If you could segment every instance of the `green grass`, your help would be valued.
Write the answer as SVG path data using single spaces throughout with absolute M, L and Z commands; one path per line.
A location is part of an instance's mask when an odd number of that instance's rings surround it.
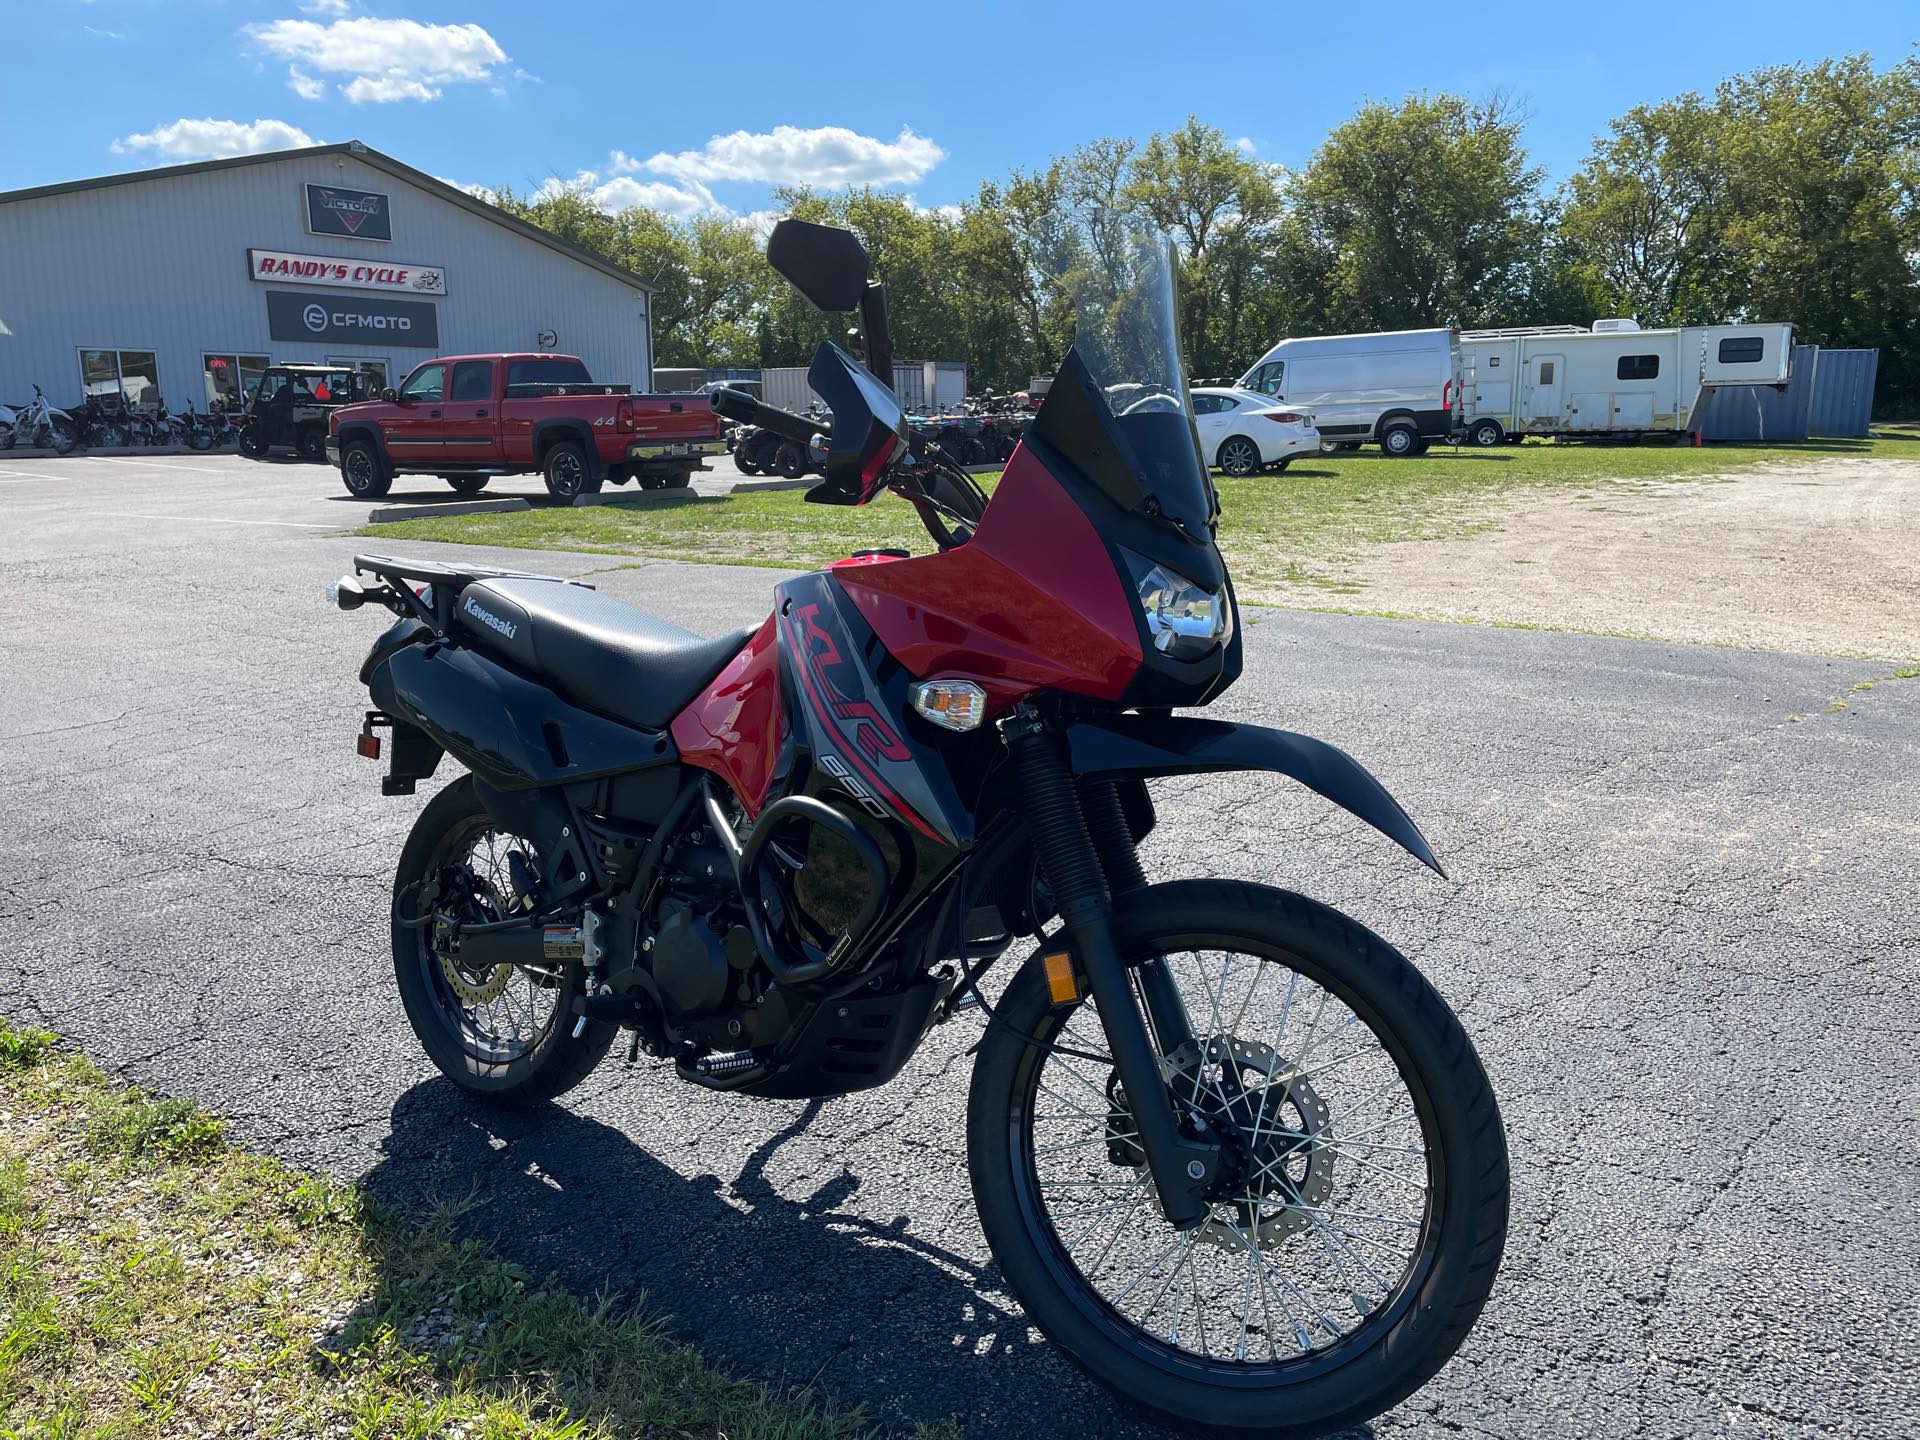
M 221 1123 L 186 1104 L 122 1089 L 46 1034 L 0 1023 L 0 1437 L 16 1440 L 108 1440 L 155 1435 L 420 1440 L 453 1435 L 479 1440 L 611 1440 L 611 1436 L 727 1437 L 731 1440 L 851 1440 L 874 1433 L 858 1412 L 839 1410 L 800 1390 L 785 1393 L 714 1370 L 637 1305 L 571 1294 L 457 1235 L 458 1206 L 411 1218 L 386 1212 L 355 1189 L 228 1146 Z
M 1732 476 L 1765 464 L 1822 458 L 1920 458 L 1920 439 L 1879 434 L 1872 438 L 1759 447 L 1650 444 L 1635 446 L 1529 444 L 1483 450 L 1437 448 L 1420 458 L 1388 461 L 1371 451 L 1298 461 L 1284 474 L 1217 480 L 1222 502 L 1221 541 L 1243 600 L 1258 601 L 1306 584 L 1345 594 L 1354 588 L 1328 572 L 1378 543 L 1467 537 L 1496 525 L 1503 505 L 1534 491 L 1585 492 L 1600 506 L 1614 487 Z M 910 508 L 888 497 L 860 509 L 807 504 L 801 491 L 785 491 L 661 504 L 610 505 L 406 520 L 359 531 L 386 540 L 426 540 L 520 548 L 564 549 L 645 558 L 811 568 L 865 547 L 900 546 L 923 552 L 929 543 Z

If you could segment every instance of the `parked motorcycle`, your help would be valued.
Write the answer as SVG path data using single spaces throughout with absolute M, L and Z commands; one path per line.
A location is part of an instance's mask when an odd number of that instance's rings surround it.
M 12 449 L 15 443 L 15 428 L 18 417 L 17 411 L 4 404 L 0 404 L 0 451 Z
M 50 448 L 57 454 L 68 454 L 80 441 L 80 430 L 74 419 L 67 411 L 50 406 L 38 384 L 33 384 L 34 398 L 32 403 L 14 410 L 10 428 L 14 444 L 31 447 Z
M 70 411 L 79 430 L 80 444 L 88 448 L 121 448 L 129 442 L 124 411 L 109 408 L 98 395 L 88 394 Z
M 808 375 L 835 415 L 816 503 L 858 506 L 892 490 L 919 513 L 934 553 L 869 552 L 774 586 L 774 613 L 758 628 L 704 640 L 574 582 L 461 563 L 363 555 L 332 590 L 343 610 L 374 604 L 397 615 L 360 670 L 373 700 L 356 748 L 388 763 L 383 793 L 409 793 L 448 756 L 467 770 L 424 806 L 397 863 L 391 925 L 396 981 L 417 1039 L 454 1083 L 500 1104 L 533 1105 L 571 1090 L 596 1067 L 619 1033 L 693 1087 L 765 1097 L 828 1097 L 883 1084 L 904 1067 L 930 1027 L 975 1006 L 985 1013 L 965 1122 L 973 1195 L 999 1270 L 1035 1325 L 1095 1379 L 1161 1422 L 1232 1436 L 1309 1436 L 1360 1422 L 1414 1392 L 1452 1356 L 1487 1299 L 1507 1226 L 1507 1155 L 1493 1092 L 1462 1026 L 1411 963 L 1356 921 L 1302 896 L 1246 882 L 1147 879 L 1135 847 L 1156 825 L 1148 780 L 1218 771 L 1270 771 L 1296 779 L 1440 871 L 1422 833 L 1374 778 L 1343 751 L 1304 735 L 1175 713 L 1213 701 L 1241 672 L 1241 628 L 1179 355 L 1169 246 L 1108 212 L 1062 222 L 1060 292 L 1091 286 L 1074 347 L 991 500 L 937 447 L 913 445 L 893 389 L 885 295 L 851 234 L 787 219 L 772 231 L 767 259 L 822 310 L 861 312 L 869 364 L 823 343 Z M 811 422 L 725 391 L 714 408 L 805 445 Z M 1018 951 L 1009 981 L 991 1000 L 982 981 Z

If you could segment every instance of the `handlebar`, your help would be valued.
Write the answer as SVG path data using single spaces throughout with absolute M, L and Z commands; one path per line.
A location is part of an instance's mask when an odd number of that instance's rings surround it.
M 807 446 L 823 426 L 806 417 L 763 404 L 745 391 L 724 387 L 711 392 L 710 403 L 713 410 L 733 420 L 762 428 Z

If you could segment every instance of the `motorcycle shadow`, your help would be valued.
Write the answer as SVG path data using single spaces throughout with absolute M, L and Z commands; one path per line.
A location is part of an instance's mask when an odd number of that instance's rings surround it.
M 778 1192 L 765 1173 L 780 1146 L 804 1132 L 823 1106 L 810 1102 L 754 1149 L 736 1177 L 682 1176 L 620 1130 L 558 1105 L 514 1115 L 483 1109 L 444 1079 L 417 1084 L 396 1101 L 384 1157 L 362 1182 L 376 1201 L 413 1214 L 450 1201 L 466 1201 L 458 1229 L 540 1278 L 551 1272 L 578 1294 L 606 1293 L 643 1306 L 714 1361 L 783 1389 L 804 1385 L 893 1429 L 953 1416 L 971 1436 L 1032 1436 L 1039 1415 L 1049 1436 L 1158 1436 L 1163 1432 L 1131 1419 L 1032 1330 L 1018 1310 L 991 1297 L 1002 1289 L 997 1272 L 918 1234 L 905 1214 L 884 1223 L 841 1209 L 860 1181 L 844 1171 L 799 1200 Z

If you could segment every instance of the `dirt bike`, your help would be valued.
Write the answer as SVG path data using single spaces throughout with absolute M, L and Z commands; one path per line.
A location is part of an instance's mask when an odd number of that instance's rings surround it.
M 35 383 L 33 402 L 14 411 L 11 429 L 14 443 L 22 446 L 50 448 L 57 454 L 66 455 L 80 443 L 80 428 L 69 413 L 48 403 L 41 388 Z
M 409 794 L 448 757 L 466 770 L 424 806 L 397 862 L 390 924 L 396 984 L 417 1039 L 447 1077 L 486 1101 L 533 1105 L 578 1086 L 620 1034 L 692 1087 L 766 1097 L 829 1097 L 884 1084 L 903 1069 L 931 1027 L 977 1007 L 985 1016 L 967 1107 L 967 1159 L 981 1225 L 1006 1282 L 1036 1326 L 1101 1384 L 1162 1423 L 1231 1436 L 1308 1436 L 1360 1422 L 1417 1390 L 1460 1345 L 1486 1301 L 1506 1234 L 1508 1161 L 1494 1094 L 1461 1024 L 1411 963 L 1357 922 L 1296 893 L 1218 880 L 1148 881 L 1135 848 L 1156 823 L 1149 781 L 1219 771 L 1274 771 L 1344 807 L 1438 873 L 1428 842 L 1386 790 L 1343 750 L 1300 734 L 1174 713 L 1216 699 L 1241 673 L 1242 633 L 1178 349 L 1169 245 L 1108 211 L 1062 218 L 1058 290 L 1079 316 L 1077 340 L 990 500 L 937 446 L 913 445 L 894 392 L 885 293 L 850 233 L 786 219 L 771 232 L 767 259 L 821 310 L 861 314 L 867 362 L 824 342 L 808 375 L 835 418 L 814 503 L 860 506 L 891 490 L 917 510 L 933 552 L 870 551 L 774 586 L 774 612 L 758 627 L 706 640 L 574 582 L 476 565 L 365 555 L 331 589 L 341 609 L 377 605 L 397 615 L 360 670 L 372 699 L 356 748 L 387 763 L 383 793 Z M 722 390 L 714 409 L 806 445 L 811 421 Z M 983 980 L 1018 952 L 1009 981 L 990 998 Z

